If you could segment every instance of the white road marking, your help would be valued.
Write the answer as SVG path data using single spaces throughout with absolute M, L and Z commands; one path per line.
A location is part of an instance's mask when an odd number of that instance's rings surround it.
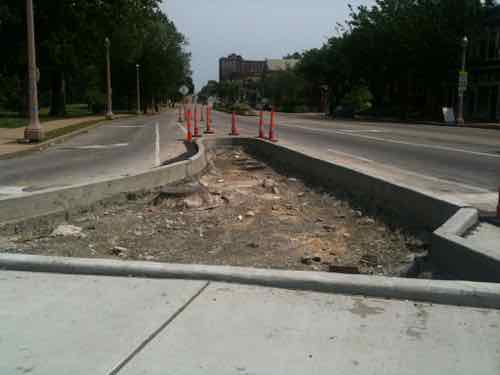
M 459 187 L 481 193 L 491 193 L 491 190 L 485 189 L 475 186 L 453 181 L 446 180 L 431 176 L 398 168 L 391 165 L 387 165 L 383 163 L 368 159 L 362 157 L 347 153 L 331 149 L 326 150 L 335 153 L 368 163 L 372 163 L 382 165 L 388 169 L 396 170 L 402 175 L 407 175 L 420 178 L 427 179 L 427 180 L 447 184 L 452 184 Z
M 426 148 L 447 151 L 462 153 L 478 156 L 482 156 L 496 158 L 500 158 L 500 155 L 482 152 L 473 151 L 456 148 L 444 146 L 425 144 L 408 142 L 391 139 L 388 139 L 372 136 L 356 133 L 351 133 L 347 131 L 342 130 L 324 129 L 320 129 L 301 126 L 292 126 L 294 127 L 314 132 L 327 133 L 333 133 L 355 137 L 363 138 L 383 142 L 405 145 L 409 146 Z
M 177 124 L 177 125 L 184 134 L 187 134 L 187 129 L 182 125 L 178 123 Z
M 155 147 L 154 151 L 155 155 L 155 167 L 157 167 L 161 165 L 160 156 L 160 138 L 159 127 L 159 123 L 156 123 L 155 126 Z
M 126 147 L 130 144 L 127 143 L 120 143 L 116 144 L 100 145 L 95 145 L 75 146 L 61 147 L 61 149 L 74 150 L 74 149 L 89 150 L 109 149 L 113 148 Z
M 358 156 L 352 154 L 339 151 L 337 150 L 329 149 L 326 151 L 333 153 L 339 154 L 342 155 L 355 159 L 365 162 L 369 163 L 373 163 L 373 160 L 372 160 Z
M 142 128 L 148 126 L 146 125 L 111 125 L 106 128 Z
M 20 194 L 24 193 L 24 189 L 27 187 L 15 186 L 0 186 L 0 195 L 9 195 Z
M 344 132 L 353 133 L 362 133 L 366 132 L 371 133 L 380 133 L 387 132 L 386 130 L 372 129 L 368 129 L 364 130 L 360 129 L 345 129 L 341 130 Z

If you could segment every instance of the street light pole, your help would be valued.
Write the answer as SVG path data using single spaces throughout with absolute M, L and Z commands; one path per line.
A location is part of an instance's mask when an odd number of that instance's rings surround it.
M 111 75 L 111 70 L 110 51 L 110 47 L 111 43 L 108 37 L 106 37 L 105 40 L 106 53 L 107 67 L 107 107 L 106 118 L 109 120 L 113 119 L 112 104 L 112 98 Z
M 29 90 L 29 98 L 28 102 L 29 110 L 29 122 L 24 134 L 25 140 L 29 142 L 35 142 L 43 140 L 43 130 L 40 124 L 39 117 L 38 101 L 37 82 L 36 50 L 35 43 L 34 16 L 32 0 L 26 0 L 27 24 L 27 35 L 28 57 L 28 68 Z
M 464 118 L 464 94 L 466 90 L 467 84 L 466 62 L 467 48 L 469 42 L 467 37 L 465 35 L 462 41 L 462 56 L 460 76 L 458 91 L 458 100 L 457 121 L 457 125 L 462 125 L 465 123 Z
M 141 113 L 141 108 L 140 89 L 140 65 L 138 64 L 136 64 L 136 70 L 137 76 L 136 74 L 137 92 L 137 115 L 140 115 Z

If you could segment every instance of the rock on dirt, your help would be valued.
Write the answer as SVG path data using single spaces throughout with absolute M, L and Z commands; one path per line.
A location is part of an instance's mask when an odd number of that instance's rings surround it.
M 198 195 L 196 194 L 185 198 L 183 201 L 184 208 L 185 207 L 189 209 L 193 209 L 202 207 L 204 204 L 204 200 Z
M 52 237 L 72 237 L 85 238 L 86 236 L 83 232 L 82 228 L 77 226 L 66 224 L 62 224 L 52 231 L 51 236 Z
M 323 225 L 323 229 L 328 232 L 335 232 L 337 228 L 335 225 L 328 224 L 324 224 L 326 225 Z
M 116 246 L 112 248 L 111 253 L 114 255 L 122 257 L 126 257 L 128 253 L 128 249 L 124 247 Z
M 301 263 L 307 265 L 311 265 L 314 263 L 319 263 L 323 260 L 322 259 L 319 255 L 303 255 L 301 259 Z
M 354 274 L 360 274 L 360 271 L 358 267 L 352 266 L 345 266 L 333 265 L 329 265 L 329 272 L 335 273 Z
M 270 178 L 267 178 L 263 181 L 262 186 L 267 189 L 271 189 L 277 186 L 274 180 Z
M 365 264 L 369 266 L 377 266 L 378 264 L 378 258 L 376 255 L 366 254 L 362 256 L 360 260 L 360 263 Z
M 375 224 L 375 220 L 371 218 L 364 218 L 360 220 L 359 219 L 359 224 L 362 225 L 373 225 Z

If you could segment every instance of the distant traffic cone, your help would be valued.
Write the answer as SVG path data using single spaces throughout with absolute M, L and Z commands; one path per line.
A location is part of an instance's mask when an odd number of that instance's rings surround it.
M 186 141 L 191 143 L 193 138 L 192 132 L 191 115 L 191 111 L 189 110 L 188 109 L 186 113 L 187 129 L 187 137 Z
M 263 111 L 260 111 L 259 118 L 259 133 L 258 138 L 261 139 L 265 139 L 264 130 L 264 115 Z
M 194 137 L 199 138 L 201 137 L 201 133 L 200 131 L 198 117 L 198 113 L 197 106 L 195 106 L 194 113 Z
M 269 131 L 269 141 L 274 142 L 278 142 L 278 141 L 275 135 L 275 112 L 273 109 L 271 112 L 270 126 Z
M 237 119 L 236 114 L 234 111 L 232 114 L 232 123 L 230 136 L 239 136 L 240 134 L 237 127 Z
M 213 134 L 215 133 L 213 129 L 212 128 L 211 108 L 210 106 L 207 106 L 206 123 L 206 127 L 205 134 Z

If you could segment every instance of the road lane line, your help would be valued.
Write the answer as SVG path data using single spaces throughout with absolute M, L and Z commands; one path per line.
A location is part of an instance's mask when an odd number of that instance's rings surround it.
M 187 134 L 187 132 L 186 128 L 182 125 L 178 123 L 177 124 L 177 125 L 181 131 L 185 134 Z
M 126 143 L 117 143 L 119 144 L 97 145 L 93 145 L 75 146 L 71 146 L 61 147 L 58 149 L 63 150 L 91 150 L 108 149 L 115 148 L 126 147 L 130 144 Z
M 24 193 L 24 189 L 27 187 L 17 186 L 0 186 L 0 195 L 13 195 L 20 194 Z
M 155 147 L 154 151 L 155 155 L 155 167 L 159 167 L 161 165 L 160 156 L 160 140 L 159 127 L 159 123 L 156 123 L 155 126 Z
M 328 133 L 332 133 L 344 135 L 354 137 L 363 138 L 367 139 L 374 140 L 381 142 L 391 143 L 409 146 L 426 148 L 444 151 L 448 151 L 468 154 L 478 156 L 482 156 L 496 158 L 500 158 L 500 155 L 475 151 L 466 150 L 462 149 L 444 146 L 424 144 L 420 143 L 414 143 L 383 138 L 355 133 L 351 133 L 339 130 L 335 130 L 317 129 L 301 126 L 294 126 L 292 127 L 303 129 L 311 132 Z
M 481 188 L 477 186 L 470 185 L 454 181 L 447 180 L 432 176 L 400 168 L 380 162 L 375 161 L 351 154 L 331 149 L 327 149 L 328 152 L 335 153 L 368 163 L 373 164 L 377 164 L 381 165 L 386 168 L 392 170 L 396 170 L 402 176 L 406 175 L 426 179 L 430 181 L 433 181 L 452 185 L 480 193 L 491 193 L 492 191 L 487 189 Z
M 148 125 L 111 125 L 106 128 L 143 128 L 147 126 Z
M 365 162 L 369 163 L 373 163 L 374 161 L 369 159 L 358 156 L 340 151 L 331 149 L 327 149 L 328 152 L 339 154 L 345 156 L 359 160 Z

